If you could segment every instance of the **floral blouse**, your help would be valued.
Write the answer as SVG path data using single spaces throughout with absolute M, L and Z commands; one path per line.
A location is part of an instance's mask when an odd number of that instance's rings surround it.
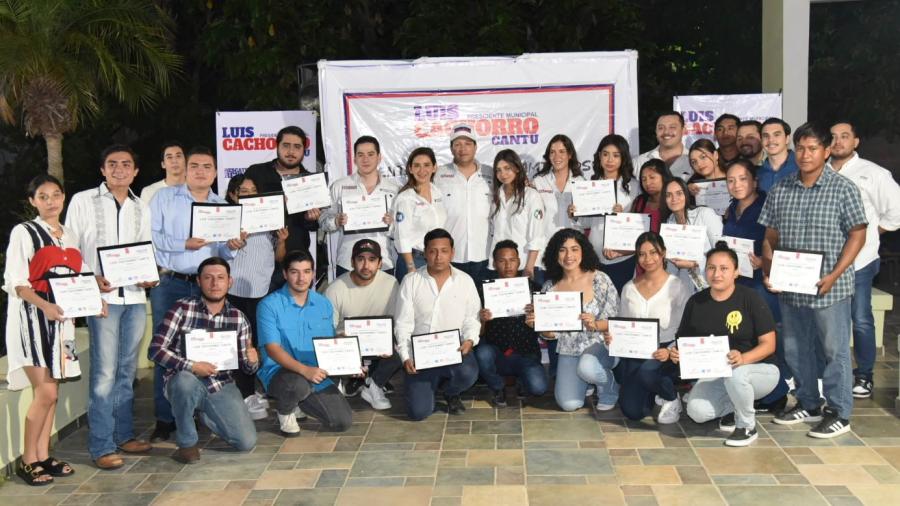
M 592 284 L 593 288 L 593 297 L 591 301 L 583 306 L 583 311 L 594 315 L 597 321 L 604 320 L 617 315 L 618 307 L 618 294 L 614 285 L 609 277 L 601 271 L 595 271 Z M 563 355 L 579 356 L 586 348 L 595 343 L 602 342 L 602 332 L 584 330 L 580 331 L 555 332 L 558 340 L 557 353 Z M 542 290 L 546 292 L 554 290 L 553 282 L 549 280 L 544 283 Z

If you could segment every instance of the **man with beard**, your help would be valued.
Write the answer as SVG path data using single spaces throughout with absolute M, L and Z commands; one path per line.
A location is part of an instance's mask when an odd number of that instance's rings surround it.
M 718 145 L 719 161 L 721 167 L 725 167 L 730 162 L 736 159 L 740 156 L 736 138 L 738 126 L 740 122 L 740 118 L 730 113 L 721 114 L 715 121 L 714 126 L 714 135 Z
M 737 145 L 741 157 L 753 163 L 756 167 L 760 167 L 764 161 L 764 156 L 761 137 L 762 127 L 761 123 L 755 120 L 745 120 L 739 123 L 737 133 Z
M 656 137 L 659 144 L 652 150 L 645 152 L 634 158 L 633 165 L 636 169 L 642 167 L 644 163 L 652 159 L 660 159 L 665 163 L 673 176 L 680 177 L 686 181 L 693 173 L 687 153 L 683 143 L 685 124 L 683 115 L 676 111 L 668 111 L 659 115 L 656 124 Z
M 866 242 L 854 261 L 855 279 L 855 289 L 851 303 L 851 314 L 853 322 L 853 347 L 857 368 L 853 371 L 855 379 L 852 392 L 854 398 L 868 398 L 872 395 L 873 381 L 872 371 L 875 361 L 875 328 L 871 304 L 872 282 L 879 271 L 880 261 L 878 253 L 880 244 L 880 234 L 900 228 L 900 187 L 894 179 L 890 171 L 868 160 L 863 159 L 855 152 L 860 142 L 854 127 L 850 122 L 841 122 L 830 127 L 833 138 L 830 161 L 833 169 L 850 180 L 859 188 L 867 221 Z

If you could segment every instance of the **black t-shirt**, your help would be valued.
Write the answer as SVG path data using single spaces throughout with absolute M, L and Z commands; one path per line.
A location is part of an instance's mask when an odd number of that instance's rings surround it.
M 677 334 L 680 337 L 687 337 L 715 335 L 728 335 L 730 348 L 744 353 L 758 345 L 758 337 L 775 330 L 774 319 L 766 303 L 754 289 L 741 285 L 735 285 L 735 291 L 727 300 L 719 302 L 711 298 L 710 289 L 706 289 L 693 295 L 686 304 Z
M 533 329 L 525 324 L 525 315 L 515 317 L 507 317 L 495 318 L 485 323 L 484 334 L 481 338 L 481 342 L 489 343 L 497 347 L 501 353 L 517 353 L 522 356 L 540 359 L 541 353 L 538 341 L 538 336 Z M 483 285 L 481 281 L 476 281 L 476 286 L 482 306 L 484 305 Z M 540 287 L 529 280 L 529 285 L 532 292 L 540 291 Z M 496 279 L 496 271 L 492 271 L 488 279 Z
M 318 229 L 318 222 L 305 220 L 305 213 L 297 213 L 292 215 L 285 214 L 285 224 L 289 231 L 289 235 L 285 245 L 286 251 L 301 250 L 310 251 L 310 232 Z M 275 168 L 276 160 L 253 165 L 247 168 L 244 174 L 255 182 L 259 193 L 282 192 L 282 178 Z M 312 174 L 301 166 L 299 176 L 307 176 Z M 280 277 L 281 268 L 275 267 L 276 275 Z

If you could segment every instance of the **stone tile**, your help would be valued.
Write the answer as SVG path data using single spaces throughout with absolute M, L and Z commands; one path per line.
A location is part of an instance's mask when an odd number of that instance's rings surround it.
M 806 430 L 802 431 L 770 431 L 770 435 L 780 447 L 827 447 L 836 446 L 834 440 L 828 439 L 822 439 L 812 438 L 806 435 Z
M 156 497 L 154 502 L 154 506 L 182 506 L 186 504 L 193 506 L 240 506 L 249 493 L 247 490 L 236 490 L 234 491 L 191 491 L 165 492 Z
M 421 442 L 414 444 L 414 451 L 437 451 L 441 450 L 441 442 Z
M 82 484 L 78 489 L 76 493 L 112 493 L 131 492 L 147 478 L 147 474 L 130 474 L 116 475 L 104 474 L 102 475 L 96 475 Z M 3 489 L 7 488 L 4 485 Z
M 335 452 L 331 453 L 308 453 L 303 455 L 295 467 L 297 469 L 350 469 L 356 456 L 356 452 Z
M 612 456 L 611 459 L 613 465 L 618 467 L 619 466 L 639 466 L 642 464 L 640 458 L 636 456 L 628 456 L 630 457 L 622 456 Z
M 495 482 L 499 485 L 525 485 L 525 477 L 524 466 L 512 466 L 510 467 L 499 467 L 496 469 Z
M 466 467 L 464 468 L 442 468 L 438 470 L 435 486 L 454 485 L 494 485 L 494 468 L 490 467 Z
M 558 506 L 562 504 L 577 505 L 599 504 L 601 497 L 603 505 L 625 505 L 625 500 L 619 487 L 615 485 L 584 485 L 578 486 L 541 484 L 527 487 L 529 506 Z
M 796 465 L 801 466 L 815 464 L 824 464 L 820 458 L 813 455 L 796 455 L 791 457 L 791 459 Z
M 411 451 L 415 449 L 415 443 L 364 443 L 358 450 L 362 452 L 383 452 L 406 451 Z
M 815 488 L 810 486 L 720 486 L 719 490 L 730 506 L 757 506 L 761 504 L 781 504 L 787 502 L 792 504 L 813 505 L 826 505 L 827 503 L 819 494 Z
M 186 466 L 168 457 L 144 457 L 130 468 L 126 474 L 140 474 L 163 473 L 178 473 Z
M 524 441 L 594 440 L 603 440 L 603 433 L 596 421 L 589 419 L 573 419 L 569 420 L 524 420 Z
M 491 434 L 449 434 L 443 437 L 443 449 L 449 449 L 453 450 L 464 449 L 494 449 L 496 445 L 496 436 Z
M 828 496 L 851 496 L 852 492 L 845 486 L 818 486 L 814 487 L 823 495 L 827 497 Z
M 827 497 L 826 499 L 831 506 L 864 506 L 864 504 L 857 498 L 853 496 L 835 496 L 831 497 Z
M 351 478 L 346 479 L 345 487 L 365 487 L 369 488 L 378 487 L 403 487 L 407 478 L 401 477 L 383 477 L 361 478 Z
M 701 465 L 692 449 L 688 448 L 665 448 L 663 449 L 639 449 L 638 453 L 644 465 Z
M 386 487 L 382 488 L 345 488 L 340 491 L 335 506 L 358 506 L 362 504 L 369 506 L 429 506 L 431 498 L 431 487 L 405 487 L 399 488 Z
M 580 448 L 579 442 L 575 441 L 529 441 L 525 443 L 525 449 L 575 449 Z
M 626 496 L 625 501 L 628 506 L 658 506 L 658 502 L 656 501 L 655 497 L 651 496 Z
M 522 466 L 524 463 L 524 452 L 521 450 L 476 450 L 468 451 L 467 466 L 478 467 L 503 466 Z
M 894 467 L 887 465 L 863 465 L 863 468 L 881 484 L 900 484 L 900 474 Z
M 247 479 L 257 479 L 272 459 L 272 455 L 260 455 L 232 453 L 234 454 L 211 457 L 203 457 L 199 464 L 188 466 L 178 474 L 179 481 L 222 480 Z
M 319 478 L 315 485 L 316 488 L 342 487 L 350 471 L 342 469 L 327 469 L 321 471 Z
M 614 433 L 605 435 L 606 444 L 608 449 L 619 448 L 663 448 L 663 445 L 658 434 L 650 432 L 640 432 L 636 433 Z
M 253 490 L 257 480 L 232 480 L 226 485 L 225 490 Z
M 461 506 L 461 497 L 432 497 L 431 506 Z
M 176 475 L 172 473 L 161 473 L 157 474 L 151 474 L 133 491 L 137 492 L 161 492 L 173 479 Z
M 119 506 L 123 505 L 134 506 L 140 506 L 149 505 L 157 498 L 157 494 L 153 493 L 105 493 L 99 495 L 95 500 L 90 503 L 91 505 L 104 506 Z M 77 497 L 76 494 L 70 497 Z
M 874 485 L 878 483 L 862 466 L 852 465 L 824 465 L 797 466 L 801 473 L 814 485 L 850 485 L 854 484 L 863 485 L 870 484 Z
M 448 420 L 459 421 L 493 420 L 497 419 L 495 409 L 491 408 L 470 408 L 461 414 L 457 415 L 453 415 L 447 418 Z
M 752 474 L 748 475 L 713 475 L 712 478 L 714 483 L 719 486 L 726 485 L 776 485 L 777 481 L 773 475 L 759 474 Z
M 525 450 L 526 462 L 526 471 L 528 475 L 573 475 L 596 474 L 613 474 L 613 470 L 606 450 L 599 449 L 549 450 L 530 450 Z
M 552 485 L 559 485 L 563 484 L 568 485 L 583 485 L 587 484 L 587 480 L 585 476 L 528 476 L 528 484 L 531 485 L 547 484 Z
M 355 451 L 359 450 L 364 438 L 357 436 L 343 436 L 339 437 L 333 451 Z
M 435 478 L 431 477 L 406 477 L 404 484 L 405 487 L 418 486 L 426 486 L 430 487 L 434 486 Z
M 900 470 L 900 448 L 896 447 L 878 447 L 872 449 L 876 452 L 884 459 L 896 469 Z
M 849 485 L 848 487 L 853 495 L 860 499 L 865 505 L 878 506 L 886 505 L 895 503 L 900 494 L 900 485 L 876 485 L 872 486 L 866 485 Z
M 719 474 L 796 474 L 797 470 L 781 449 L 773 448 L 699 448 L 695 450 L 706 469 Z
M 866 416 L 854 417 L 851 424 L 852 430 L 857 436 L 864 437 L 900 437 L 900 420 L 895 416 Z
M 809 484 L 809 482 L 804 476 L 800 475 L 794 475 L 788 474 L 784 475 L 780 474 L 774 475 L 776 480 L 779 484 L 788 485 L 802 485 Z
M 652 487 L 655 496 L 660 506 L 712 506 L 725 505 L 716 487 L 711 485 L 685 485 L 681 486 L 667 485 L 657 485 Z
M 879 454 L 870 448 L 862 447 L 824 447 L 820 448 L 813 448 L 810 450 L 826 464 L 845 464 L 868 465 L 883 465 L 887 463 Z
M 298 470 L 270 471 L 264 471 L 256 482 L 255 489 L 263 490 L 270 489 L 285 489 L 308 488 L 313 488 L 318 480 L 320 472 L 319 470 Z
M 68 497 L 58 504 L 68 506 L 83 505 L 87 505 L 92 503 L 99 498 L 101 494 L 73 494 Z M 155 497 L 155 494 L 152 495 Z
M 395 476 L 434 476 L 438 456 L 437 452 L 392 452 L 390 453 L 359 453 L 351 469 L 350 476 L 361 478 Z
M 338 440 L 338 437 L 297 437 L 285 439 L 284 444 L 281 446 L 280 453 L 305 453 L 309 452 L 318 453 L 334 451 Z
M 334 488 L 332 489 L 320 489 L 309 489 L 283 490 L 277 496 L 277 500 L 274 501 L 275 506 L 293 506 L 297 505 L 312 506 L 333 506 L 341 489 Z
M 497 435 L 497 449 L 523 449 L 523 439 L 521 435 Z
M 513 485 L 499 485 L 495 486 L 464 486 L 461 504 L 464 506 L 528 506 L 528 500 L 526 487 Z
M 681 482 L 674 466 L 654 466 L 632 465 L 626 465 L 624 466 L 617 466 L 615 470 L 619 483 L 623 485 L 627 485 L 680 484 Z
M 706 471 L 703 467 L 698 465 L 699 466 L 677 466 L 676 469 L 683 484 L 688 485 L 700 485 L 712 483 L 711 480 Z
M 518 420 L 503 420 L 501 421 L 475 421 L 471 422 L 471 434 L 522 434 L 522 423 Z
M 652 496 L 653 494 L 652 490 L 650 486 L 642 485 L 623 485 L 620 487 L 625 497 L 634 496 Z
M 176 481 L 170 482 L 168 486 L 165 488 L 165 492 L 192 491 L 214 491 L 225 490 L 229 482 L 224 480 L 206 480 L 204 481 L 190 481 L 182 482 Z
M 444 424 L 431 422 L 398 422 L 373 422 L 369 431 L 365 439 L 365 443 L 417 442 L 439 442 L 444 432 Z

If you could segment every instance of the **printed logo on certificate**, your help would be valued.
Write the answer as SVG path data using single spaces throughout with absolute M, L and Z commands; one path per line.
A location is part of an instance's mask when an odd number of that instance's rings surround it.
M 818 295 L 819 289 L 816 285 L 821 278 L 821 272 L 825 253 L 821 252 L 798 250 L 776 249 L 773 253 L 773 257 L 769 277 L 769 282 L 773 290 L 813 295 Z
M 732 367 L 728 362 L 727 355 L 730 350 L 728 336 L 715 336 L 711 335 L 704 337 L 677 337 L 677 343 L 679 358 L 680 375 L 682 379 L 698 379 L 732 377 Z
M 347 216 L 347 221 L 343 228 L 345 234 L 367 232 L 371 233 L 388 231 L 388 227 L 384 222 L 384 215 L 388 213 L 388 196 L 380 194 L 370 195 L 364 195 L 357 192 L 348 192 L 341 195 L 341 212 Z
M 331 196 L 327 184 L 327 177 L 325 173 L 314 173 L 314 174 L 282 180 L 282 186 L 285 199 L 285 203 L 288 214 L 295 214 L 315 208 L 326 208 L 331 206 Z
M 524 277 L 516 277 L 488 280 L 483 281 L 484 307 L 491 311 L 492 318 L 498 318 L 520 316 L 525 314 L 525 306 L 531 303 L 531 290 L 528 278 Z
M 153 247 L 151 241 L 100 247 L 97 248 L 101 273 L 113 288 L 129 286 L 144 282 L 159 282 L 159 277 Z
M 461 342 L 459 329 L 416 335 L 411 336 L 413 366 L 418 370 L 422 370 L 462 363 L 462 355 L 460 350 Z
M 313 337 L 313 345 L 318 367 L 324 370 L 330 376 L 339 376 L 358 375 L 362 373 L 362 359 L 360 354 L 359 343 L 357 337 L 331 337 Z
M 616 204 L 616 189 L 614 180 L 606 179 L 602 180 L 573 181 L 572 185 L 572 203 L 576 209 L 574 217 L 600 216 L 612 213 L 613 209 Z
M 343 329 L 344 335 L 358 337 L 359 343 L 361 357 L 379 357 L 393 355 L 393 321 L 391 316 L 369 316 L 367 317 L 357 317 L 345 318 L 343 322 Z
M 637 238 L 643 233 L 650 230 L 651 220 L 649 214 L 637 213 L 619 213 L 605 216 L 604 233 L 604 248 L 619 251 L 634 251 Z
M 608 347 L 610 356 L 641 359 L 652 359 L 652 355 L 659 349 L 659 319 L 649 319 L 618 317 L 608 318 L 608 332 L 612 338 Z
M 720 216 L 724 215 L 731 203 L 731 196 L 727 189 L 726 178 L 718 178 L 720 179 L 700 180 L 692 182 L 697 186 L 699 190 L 695 197 L 696 205 L 710 207 Z

